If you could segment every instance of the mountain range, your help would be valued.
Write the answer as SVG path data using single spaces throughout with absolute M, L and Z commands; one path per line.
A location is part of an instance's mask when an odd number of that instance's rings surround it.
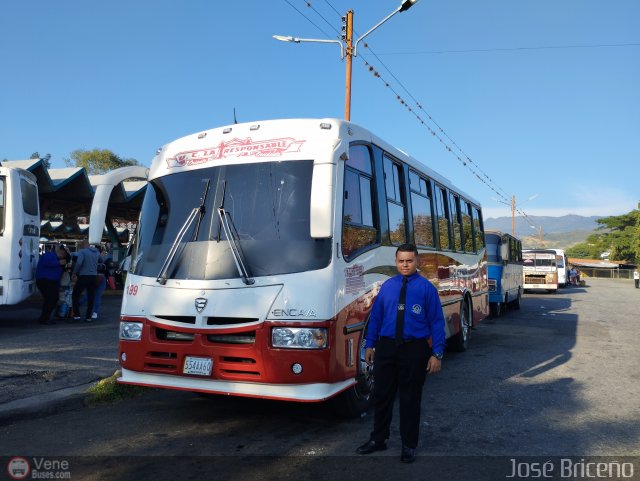
M 524 248 L 544 247 L 565 248 L 583 241 L 600 225 L 595 221 L 603 216 L 592 216 L 588 217 L 576 215 L 567 215 L 558 217 L 529 215 L 526 219 L 521 216 L 515 216 L 515 236 L 522 240 Z M 512 218 L 508 217 L 484 218 L 485 230 L 496 230 L 508 233 L 512 232 Z M 542 232 L 542 242 L 540 242 L 540 228 Z

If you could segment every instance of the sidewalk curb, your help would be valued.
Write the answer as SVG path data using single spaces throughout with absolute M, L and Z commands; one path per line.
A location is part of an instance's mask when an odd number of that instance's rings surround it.
M 0 426 L 4 426 L 10 424 L 23 420 L 34 419 L 79 409 L 85 406 L 84 400 L 90 395 L 87 391 L 89 387 L 95 383 L 99 378 L 88 383 L 61 389 L 56 391 L 49 392 L 22 399 L 19 399 L 0 405 Z

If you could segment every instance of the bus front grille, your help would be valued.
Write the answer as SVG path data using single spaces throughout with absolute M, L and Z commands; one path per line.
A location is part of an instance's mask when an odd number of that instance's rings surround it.
M 257 318 L 250 318 L 228 317 L 207 317 L 207 326 L 220 326 L 242 324 L 250 324 L 258 322 L 260 320 Z
M 256 331 L 252 331 L 250 332 L 239 333 L 229 334 L 211 334 L 207 335 L 207 341 L 212 343 L 231 344 L 255 344 Z

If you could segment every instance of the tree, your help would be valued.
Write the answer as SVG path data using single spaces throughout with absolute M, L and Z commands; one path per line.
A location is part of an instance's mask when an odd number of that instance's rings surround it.
M 608 251 L 611 259 L 638 263 L 640 259 L 640 202 L 638 208 L 626 214 L 602 218 L 597 220 L 600 230 L 607 229 L 607 232 L 595 233 L 589 236 L 584 243 L 578 244 L 567 250 L 567 254 L 572 257 L 593 258 L 599 258 L 601 253 Z
M 70 157 L 64 159 L 65 165 L 73 167 L 81 167 L 85 168 L 88 174 L 102 174 L 115 169 L 123 167 L 140 165 L 136 159 L 124 159 L 107 149 L 96 149 L 88 150 L 79 149 L 71 152 Z
M 50 163 L 51 155 L 52 154 L 48 153 L 43 157 L 42 158 L 37 150 L 36 152 L 32 153 L 29 159 L 38 159 L 42 160 L 44 165 L 46 169 L 50 169 Z

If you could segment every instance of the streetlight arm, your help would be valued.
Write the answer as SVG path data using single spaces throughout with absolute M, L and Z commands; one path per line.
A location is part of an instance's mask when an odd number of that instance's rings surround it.
M 290 36 L 273 35 L 273 38 L 280 41 L 298 43 L 304 42 L 325 43 L 337 43 L 340 47 L 341 53 L 341 57 L 343 60 L 345 55 L 344 52 L 344 46 L 341 40 L 321 39 L 316 39 L 302 38 Z
M 356 57 L 357 55 L 357 48 L 359 43 L 366 37 L 376 29 L 382 25 L 395 15 L 401 11 L 402 6 L 400 6 L 377 24 L 370 29 L 364 34 L 359 38 L 355 42 L 353 50 L 353 56 Z
M 400 6 L 377 24 L 370 29 L 355 42 L 353 50 L 353 57 L 357 56 L 357 46 L 362 40 L 376 29 L 386 22 L 396 14 L 400 12 L 404 12 L 413 6 L 419 0 L 403 0 Z

